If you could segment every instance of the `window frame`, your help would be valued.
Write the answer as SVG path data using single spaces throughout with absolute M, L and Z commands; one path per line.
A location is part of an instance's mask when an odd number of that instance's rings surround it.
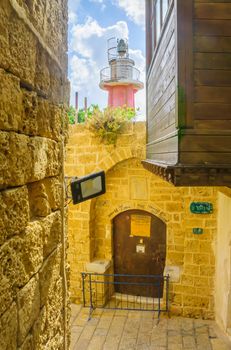
M 163 0 L 160 0 L 160 34 L 158 40 L 156 34 L 157 34 L 156 25 L 157 24 L 156 17 L 156 8 L 157 0 L 149 0 L 149 5 L 146 9 L 150 12 L 149 13 L 145 15 L 147 16 L 146 21 L 147 21 L 146 25 L 147 37 L 147 72 L 148 72 L 150 68 L 158 50 L 159 44 L 160 43 L 167 23 L 172 9 L 173 8 L 174 0 L 168 0 L 168 9 L 165 15 L 165 18 L 163 18 Z

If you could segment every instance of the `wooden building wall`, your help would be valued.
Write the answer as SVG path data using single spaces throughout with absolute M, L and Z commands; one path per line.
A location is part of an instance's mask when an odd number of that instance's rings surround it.
M 162 36 L 157 46 L 156 51 L 149 68 L 147 78 L 147 107 L 148 111 L 147 126 L 147 159 L 154 159 L 161 162 L 165 161 L 169 163 L 175 164 L 177 160 L 177 152 L 178 148 L 177 133 L 175 118 L 176 82 L 175 83 L 176 63 L 176 49 L 175 26 L 175 19 L 174 8 L 172 7 L 168 15 L 163 31 Z
M 147 96 L 148 121 L 147 144 L 147 160 L 151 160 L 155 163 L 162 162 L 168 165 L 191 165 L 216 166 L 231 165 L 231 0 L 174 0 L 168 19 L 148 71 L 147 80 Z
M 180 153 L 179 162 L 186 164 L 231 164 L 231 1 L 194 0 L 193 17 L 193 83 L 194 85 L 192 98 L 193 104 L 193 131 L 189 129 L 187 134 L 180 139 Z

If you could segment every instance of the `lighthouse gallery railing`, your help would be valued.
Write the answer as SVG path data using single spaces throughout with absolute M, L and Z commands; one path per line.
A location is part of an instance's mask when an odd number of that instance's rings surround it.
M 116 80 L 114 81 L 121 80 L 126 80 L 139 81 L 140 79 L 140 71 L 136 68 L 132 66 L 128 65 L 120 64 L 115 65 L 117 66 L 103 68 L 100 72 L 100 81 L 103 82 L 111 81 Z

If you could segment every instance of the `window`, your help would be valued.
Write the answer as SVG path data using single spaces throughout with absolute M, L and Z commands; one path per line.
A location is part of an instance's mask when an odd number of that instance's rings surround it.
M 151 0 L 149 4 L 150 16 L 150 37 L 151 42 L 150 45 L 152 55 L 154 51 L 160 38 L 161 33 L 163 25 L 165 21 L 171 1 L 172 0 Z
M 162 0 L 162 22 L 163 24 L 168 10 L 169 4 L 169 0 Z
M 161 15 L 161 0 L 156 0 L 155 7 L 155 18 L 156 26 L 155 24 L 156 38 L 156 44 L 158 41 L 160 36 L 161 28 L 161 24 L 162 20 Z

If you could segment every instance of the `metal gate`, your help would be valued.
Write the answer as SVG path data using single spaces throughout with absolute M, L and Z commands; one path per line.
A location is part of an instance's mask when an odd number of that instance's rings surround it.
M 89 307 L 90 311 L 89 320 L 95 308 L 126 310 L 148 311 L 157 312 L 159 318 L 161 312 L 169 312 L 169 275 L 165 276 L 159 275 L 133 275 L 111 274 L 106 274 L 88 273 L 82 272 L 82 283 L 83 301 L 84 307 Z M 128 285 L 130 290 L 134 289 L 138 286 L 142 289 L 142 293 L 139 295 L 129 295 L 115 292 L 119 284 L 121 286 Z M 157 296 L 156 295 L 156 290 L 158 291 Z M 151 298 L 150 295 L 154 295 Z

